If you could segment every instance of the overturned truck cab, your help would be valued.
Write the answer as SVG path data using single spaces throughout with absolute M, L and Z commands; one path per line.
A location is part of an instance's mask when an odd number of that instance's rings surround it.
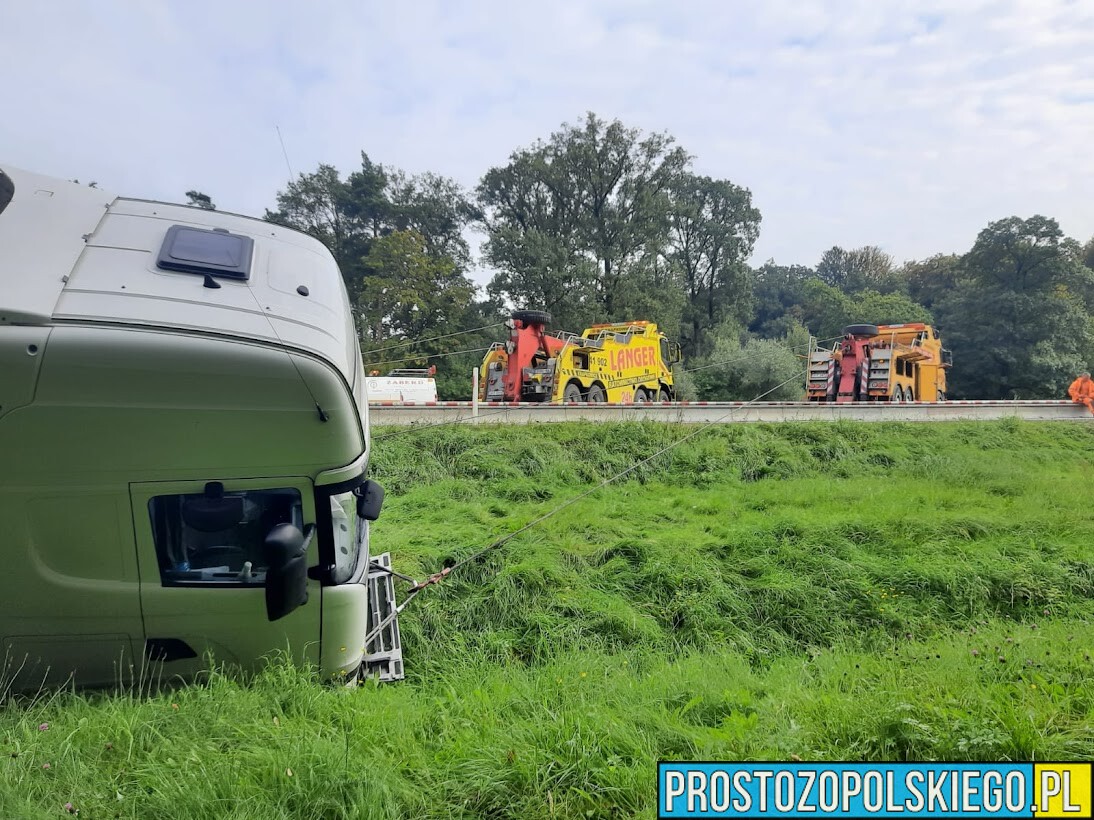
M 118 197 L 94 188 L 6 168 L 0 170 L 0 557 L 0 681 L 14 681 L 16 689 L 58 684 L 111 685 L 148 672 L 189 678 L 213 660 L 248 671 L 279 650 L 337 680 L 375 672 L 388 679 L 403 676 L 395 623 L 367 647 L 370 625 L 392 605 L 390 578 L 369 550 L 369 522 L 378 516 L 383 490 L 366 476 L 369 455 L 368 414 L 361 358 L 347 295 L 335 260 L 320 242 L 292 230 L 250 218 L 190 207 Z

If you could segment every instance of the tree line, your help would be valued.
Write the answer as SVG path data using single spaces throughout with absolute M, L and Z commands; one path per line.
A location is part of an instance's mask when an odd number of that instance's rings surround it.
M 936 324 L 955 361 L 948 382 L 952 398 L 1059 398 L 1074 375 L 1094 363 L 1094 238 L 1084 246 L 1063 234 L 1056 220 L 1042 216 L 1004 218 L 986 225 L 967 252 L 897 263 L 879 247 L 829 248 L 814 266 L 749 263 L 762 221 L 748 188 L 694 173 L 691 156 L 668 133 L 648 133 L 589 114 L 488 169 L 473 192 L 433 172 L 411 175 L 361 155 L 361 166 L 346 176 L 327 164 L 288 183 L 264 218 L 308 233 L 326 244 L 339 263 L 355 313 L 367 368 L 382 371 L 435 364 L 441 398 L 466 399 L 471 389 L 469 374 L 489 343 L 505 339 L 504 321 L 512 307 L 549 310 L 554 328 L 578 331 L 592 323 L 647 318 L 681 342 L 685 357 L 678 378 L 690 398 L 746 400 L 768 391 L 771 399 L 800 399 L 810 336 L 829 346 L 847 324 L 923 321 Z M 474 266 L 467 237 L 475 230 L 483 235 L 482 260 L 495 273 L 481 296 L 469 276 Z M 189 191 L 191 204 L 215 208 L 206 194 Z

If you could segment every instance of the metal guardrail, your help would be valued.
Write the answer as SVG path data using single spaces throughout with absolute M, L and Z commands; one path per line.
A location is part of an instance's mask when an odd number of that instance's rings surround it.
M 479 402 L 398 403 L 390 402 L 369 403 L 370 423 L 378 425 L 402 425 L 462 422 L 471 423 L 528 423 L 582 421 L 604 422 L 647 420 L 678 423 L 827 421 L 842 420 L 873 421 L 931 421 L 986 420 L 1012 417 L 1040 421 L 1094 421 L 1087 408 L 1069 401 L 950 401 L 938 403 L 863 403 L 841 404 L 817 403 L 745 403 L 692 402 L 632 404 L 562 404 Z

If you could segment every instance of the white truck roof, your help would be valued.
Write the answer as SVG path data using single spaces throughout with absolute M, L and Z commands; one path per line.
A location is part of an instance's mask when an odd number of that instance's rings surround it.
M 103 190 L 26 172 L 0 164 L 0 173 L 15 190 L 5 208 L 0 198 L 0 325 L 47 325 L 65 323 L 151 326 L 245 338 L 308 351 L 337 366 L 351 387 L 357 382 L 361 364 L 346 292 L 333 257 L 322 243 L 296 231 L 253 218 L 192 207 L 120 197 Z M 213 288 L 199 271 L 164 270 L 160 262 L 171 226 L 198 229 L 186 236 L 203 236 L 212 231 L 245 237 L 253 241 L 245 280 L 213 275 Z

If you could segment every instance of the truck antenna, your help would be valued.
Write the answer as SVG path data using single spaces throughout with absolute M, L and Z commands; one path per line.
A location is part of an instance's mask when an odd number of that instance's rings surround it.
M 274 126 L 277 132 L 289 175 L 289 184 L 291 184 L 295 176 L 290 163 L 284 141 L 278 124 Z

